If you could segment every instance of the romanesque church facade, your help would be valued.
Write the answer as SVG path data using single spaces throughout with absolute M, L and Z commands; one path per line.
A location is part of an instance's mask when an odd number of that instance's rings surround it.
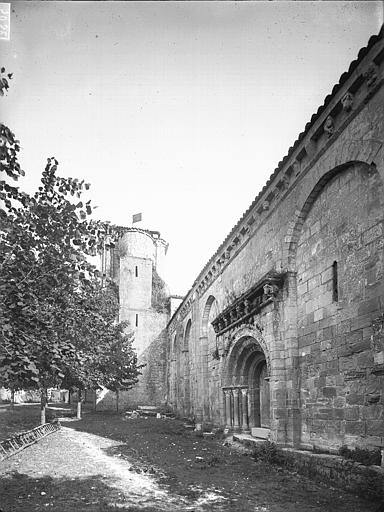
M 384 147 L 384 46 L 382 32 L 370 40 L 308 123 L 264 187 L 201 272 L 180 306 L 168 323 L 167 401 L 181 416 L 193 416 L 196 420 L 271 439 L 284 445 L 306 448 L 336 448 L 342 445 L 384 446 Z
M 177 310 L 164 323 L 161 331 L 145 348 L 141 356 L 147 367 L 138 388 L 137 400 L 155 404 L 168 404 L 180 416 L 265 438 L 287 446 L 333 450 L 342 446 L 384 446 L 384 54 L 383 30 L 362 50 L 313 116 L 261 191 L 202 270 Z M 135 281 L 137 263 L 130 254 L 131 277 Z M 127 315 L 131 306 L 125 302 Z

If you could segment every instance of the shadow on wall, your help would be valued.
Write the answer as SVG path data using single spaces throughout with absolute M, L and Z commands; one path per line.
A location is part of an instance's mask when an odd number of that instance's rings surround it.
M 120 412 L 134 408 L 140 403 L 148 405 L 145 401 L 137 401 L 135 394 L 135 387 L 131 389 L 119 391 L 118 395 L 114 392 L 106 388 L 104 388 L 97 390 L 86 390 L 85 397 L 85 404 L 88 408 L 98 412 L 110 411 L 111 412 Z
M 121 409 L 123 404 L 126 402 L 123 391 L 119 392 L 119 398 L 118 402 L 116 393 L 106 388 L 103 388 L 98 390 L 86 390 L 85 395 L 85 404 L 89 407 L 96 411 L 116 411 Z
M 101 475 L 94 475 L 87 478 L 54 478 L 50 477 L 32 478 L 24 474 L 15 472 L 0 478 L 1 512 L 8 512 L 16 510 L 20 512 L 28 512 L 32 510 L 43 510 L 47 509 L 54 512 L 69 512 L 75 510 L 79 512 L 92 510 L 94 512 L 105 512 L 115 510 L 131 512 L 139 511 L 146 507 L 140 506 L 140 496 L 130 495 L 130 503 L 127 505 L 127 499 L 118 488 L 114 487 L 110 478 L 106 478 Z

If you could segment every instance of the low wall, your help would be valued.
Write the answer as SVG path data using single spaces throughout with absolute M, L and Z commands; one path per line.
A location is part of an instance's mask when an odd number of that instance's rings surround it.
M 350 492 L 374 498 L 380 498 L 384 499 L 384 467 L 376 466 L 366 466 L 351 460 L 345 459 L 339 456 L 327 454 L 319 454 L 295 450 L 290 448 L 281 448 L 287 466 L 295 468 L 298 472 L 315 480 L 329 483 L 333 486 L 342 488 Z

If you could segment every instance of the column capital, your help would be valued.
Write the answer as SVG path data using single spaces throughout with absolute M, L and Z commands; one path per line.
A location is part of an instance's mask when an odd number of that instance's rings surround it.
M 232 391 L 233 395 L 237 397 L 238 395 L 239 397 L 239 393 L 240 389 L 238 388 L 233 388 Z
M 248 388 L 241 388 L 241 392 L 243 396 L 246 396 L 248 393 Z

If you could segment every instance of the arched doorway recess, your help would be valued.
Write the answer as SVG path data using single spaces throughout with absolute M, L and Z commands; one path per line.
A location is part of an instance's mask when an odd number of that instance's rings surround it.
M 248 432 L 254 428 L 265 429 L 269 430 L 271 425 L 270 388 L 269 384 L 270 368 L 268 353 L 264 341 L 252 331 L 242 335 L 234 342 L 228 353 L 223 382 L 225 420 L 226 428 Z

